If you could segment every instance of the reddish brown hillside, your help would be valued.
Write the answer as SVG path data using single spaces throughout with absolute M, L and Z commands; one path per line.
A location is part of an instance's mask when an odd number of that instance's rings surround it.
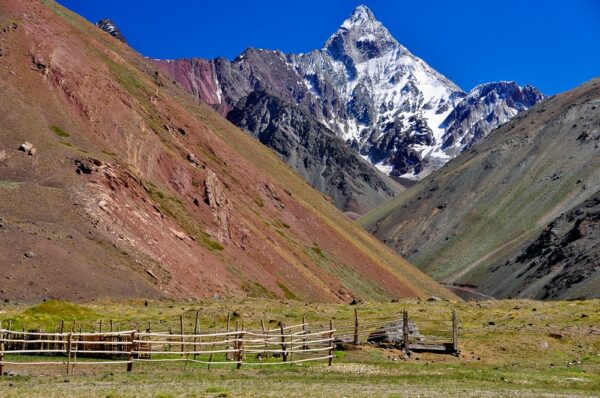
M 452 295 L 347 219 L 266 148 L 178 88 L 129 47 L 52 1 L 8 0 L 0 3 L 0 238 L 0 299 L 35 300 L 46 298 L 88 299 L 98 297 L 164 296 L 191 297 L 250 295 L 271 295 L 315 301 L 440 296 Z M 17 150 L 26 141 L 34 145 L 34 152 Z

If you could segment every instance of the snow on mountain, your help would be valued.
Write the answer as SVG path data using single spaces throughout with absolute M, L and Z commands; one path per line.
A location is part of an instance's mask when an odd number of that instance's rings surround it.
M 331 81 L 338 91 L 339 99 L 344 106 L 334 117 L 323 122 L 359 151 L 362 155 L 382 171 L 407 178 L 417 179 L 442 165 L 466 147 L 521 111 L 531 106 L 543 98 L 538 92 L 524 101 L 514 100 L 513 96 L 526 96 L 515 83 L 501 83 L 491 89 L 486 85 L 476 88 L 468 95 L 451 81 L 436 71 L 397 42 L 366 6 L 359 6 L 330 38 L 322 49 L 291 58 L 292 63 L 313 95 L 320 96 L 314 81 Z M 463 99 L 469 100 L 460 108 L 469 113 L 469 123 L 452 119 L 446 120 Z M 473 99 L 486 98 L 485 106 L 468 111 Z M 451 139 L 453 143 L 452 149 L 447 145 Z
M 436 169 L 485 136 L 493 129 L 545 98 L 535 88 L 528 86 L 522 87 L 510 82 L 491 83 L 479 86 L 467 93 L 400 44 L 365 5 L 360 5 L 327 41 L 322 48 L 305 54 L 284 54 L 278 51 L 249 49 L 231 62 L 222 58 L 211 61 L 215 68 L 205 68 L 216 76 L 210 80 L 218 82 L 218 94 L 207 95 L 196 91 L 198 96 L 226 113 L 254 91 L 263 90 L 287 102 L 293 103 L 331 130 L 362 156 L 386 174 L 412 179 L 419 179 Z M 193 74 L 202 70 L 192 70 L 187 80 L 198 80 Z M 185 87 L 186 76 L 174 76 Z
M 477 85 L 452 111 L 443 123 L 444 132 L 442 148 L 445 152 L 454 155 L 469 147 L 484 137 L 493 129 L 499 126 L 522 111 L 526 110 L 545 98 L 538 90 L 531 86 L 519 87 L 515 82 L 495 82 Z

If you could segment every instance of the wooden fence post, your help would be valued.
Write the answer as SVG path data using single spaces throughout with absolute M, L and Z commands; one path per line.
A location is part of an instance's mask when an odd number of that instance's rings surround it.
M 408 317 L 408 313 L 406 309 L 404 309 L 403 312 L 403 347 L 406 354 L 408 355 L 410 354 L 409 343 L 409 332 Z
M 242 329 L 240 333 L 236 335 L 237 341 L 237 350 L 238 348 L 237 356 L 237 360 L 238 362 L 236 366 L 237 369 L 240 369 L 242 364 L 243 358 L 243 353 L 244 347 L 243 343 L 244 329 L 244 325 L 242 325 Z
M 8 329 L 6 337 L 7 340 L 10 340 L 12 337 L 12 332 L 11 334 L 12 326 L 12 320 L 9 319 L 8 324 Z M 12 345 L 11 343 L 7 343 L 6 348 L 10 350 Z
M 455 310 L 453 310 L 452 313 L 452 346 L 453 352 L 456 356 L 458 353 L 458 324 Z
M 295 337 L 292 332 L 293 328 L 288 331 L 289 337 L 289 341 L 288 346 L 289 344 L 288 355 L 288 359 L 289 361 L 293 361 L 294 353 L 293 354 L 294 349 Z
M 77 353 L 79 349 L 79 341 L 81 341 L 81 325 L 80 328 L 80 334 L 76 336 L 76 338 L 77 344 L 76 342 L 73 354 L 73 361 L 71 367 L 71 374 L 74 374 L 76 362 L 77 360 Z
M 179 318 L 180 322 L 180 330 L 181 338 L 180 336 L 181 347 L 182 357 L 185 350 L 185 339 L 184 334 L 183 317 L 181 314 Z
M 199 315 L 199 311 L 197 310 L 196 312 L 195 319 L 194 336 L 195 334 L 193 341 L 195 343 L 197 343 L 197 337 L 195 337 L 199 334 L 200 330 L 200 326 L 199 321 L 200 323 Z M 192 351 L 196 352 L 197 351 L 198 351 L 198 347 L 202 347 L 195 344 L 194 343 Z M 198 354 L 194 353 L 193 358 L 196 361 L 197 355 Z
M 263 359 L 267 359 L 268 357 L 268 352 L 267 350 L 269 349 L 268 340 L 268 333 L 265 328 L 264 320 L 262 318 L 261 320 L 261 325 L 265 347 L 265 351 L 263 354 Z
M 148 354 L 148 359 L 151 359 L 152 357 L 151 350 L 152 352 L 152 344 L 153 343 L 148 343 L 148 349 L 149 347 Z M 151 333 L 151 321 L 148 321 L 148 324 L 146 332 L 149 333 Z M 152 336 L 147 336 L 147 341 L 149 341 L 150 342 L 152 340 Z
M 5 334 L 3 328 L 2 320 L 0 320 L 0 377 L 3 377 L 4 373 L 4 338 Z
M 281 341 L 282 355 L 282 360 L 283 362 L 287 362 L 286 342 L 285 337 L 284 331 L 285 325 L 283 322 L 280 322 Z
M 303 333 L 304 335 L 303 340 L 303 344 L 302 348 L 303 350 L 307 350 L 308 349 L 307 338 L 306 333 L 307 335 L 307 324 L 306 317 L 303 317 L 303 322 L 302 320 L 303 326 Z
M 28 343 L 26 342 L 28 339 L 28 335 L 27 335 L 24 334 L 22 339 L 26 341 L 22 343 L 22 348 L 23 350 L 27 350 L 28 348 Z M 26 332 L 25 324 L 23 321 L 22 328 L 22 332 Z
M 359 321 L 357 309 L 355 307 L 354 311 L 355 319 L 354 331 L 354 335 L 353 344 L 355 345 L 359 345 Z
M 231 316 L 229 312 L 227 316 L 226 333 L 226 347 L 225 360 L 229 360 L 230 358 L 231 357 L 229 352 L 227 352 L 230 348 L 230 342 L 229 344 L 230 336 L 229 337 L 230 326 Z
M 72 333 L 73 332 L 70 332 L 68 336 L 67 343 L 67 374 L 71 373 L 70 372 L 70 368 L 71 352 Z
M 207 369 L 210 370 L 213 354 L 212 352 L 211 352 L 209 356 L 208 365 L 207 364 Z M 217 337 L 216 335 L 213 339 L 213 342 L 211 350 L 212 351 L 216 350 L 215 349 L 216 344 L 215 342 L 217 341 Z M 227 361 L 227 356 L 228 354 L 226 351 L 226 359 Z
M 333 356 L 333 349 L 334 345 L 333 336 L 333 322 L 334 321 L 330 320 L 330 327 L 329 340 L 330 338 L 329 345 L 330 345 L 328 362 L 328 366 L 332 366 Z
M 134 349 L 135 331 L 131 332 L 130 341 L 128 352 L 129 350 L 127 368 L 127 372 L 132 372 L 133 368 L 133 360 L 134 356 L 133 351 Z

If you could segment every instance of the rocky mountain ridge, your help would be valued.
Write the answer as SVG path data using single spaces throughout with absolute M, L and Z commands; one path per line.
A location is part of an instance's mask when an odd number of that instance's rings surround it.
M 203 101 L 213 105 L 225 114 L 241 100 L 256 90 L 268 91 L 273 95 L 304 110 L 317 121 L 326 126 L 363 157 L 386 174 L 397 177 L 419 179 L 436 169 L 510 118 L 545 98 L 540 92 L 530 86 L 520 87 L 514 83 L 499 82 L 479 86 L 467 93 L 399 44 L 366 6 L 359 6 L 321 48 L 305 54 L 285 54 L 279 51 L 248 49 L 235 59 L 155 61 L 159 68 L 172 77 Z M 211 66 L 197 69 L 198 64 Z
M 96 23 L 96 26 L 122 42 L 126 42 L 125 38 L 118 27 L 116 25 L 111 19 L 106 18 L 101 20 Z
M 484 294 L 500 298 L 513 297 L 544 299 L 560 299 L 600 296 L 600 269 L 597 253 L 597 210 L 600 179 L 600 79 L 595 79 L 572 90 L 555 96 L 521 113 L 495 130 L 488 136 L 409 189 L 360 219 L 359 223 L 392 248 L 438 280 L 448 284 L 466 286 Z

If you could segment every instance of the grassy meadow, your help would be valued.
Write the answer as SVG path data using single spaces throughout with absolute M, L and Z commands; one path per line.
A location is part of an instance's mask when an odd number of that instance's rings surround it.
M 163 301 L 92 302 L 80 305 L 50 301 L 32 307 L 10 304 L 1 306 L 0 318 L 5 326 L 10 318 L 13 328 L 52 329 L 64 319 L 66 328 L 81 326 L 85 329 L 97 328 L 100 318 L 105 326 L 110 319 L 123 330 L 132 327 L 145 328 L 149 321 L 153 330 L 179 330 L 179 316 L 183 315 L 185 331 L 193 329 L 196 309 L 201 313 L 201 330 L 223 329 L 229 312 L 233 321 L 243 321 L 247 328 L 259 328 L 260 319 L 272 327 L 280 320 L 291 326 L 306 317 L 310 325 L 326 325 L 330 319 L 340 328 L 352 324 L 355 307 L 361 320 L 391 319 L 406 308 L 419 327 L 419 320 L 446 318 L 454 308 L 459 318 L 460 356 L 414 352 L 408 360 L 400 350 L 378 348 L 367 344 L 355 350 L 337 351 L 332 368 L 324 362 L 264 367 L 243 366 L 238 371 L 232 366 L 214 366 L 208 371 L 206 365 L 177 363 L 145 364 L 136 363 L 132 373 L 126 373 L 124 364 L 90 367 L 78 364 L 74 375 L 66 375 L 63 367 L 38 367 L 14 366 L 6 369 L 15 373 L 0 380 L 0 397 L 86 397 L 91 396 L 114 397 L 276 397 L 280 396 L 317 397 L 405 396 L 436 397 L 460 396 L 467 397 L 504 397 L 508 396 L 545 397 L 600 396 L 600 300 L 548 302 L 520 300 L 485 301 L 477 303 L 429 302 L 413 300 L 390 303 L 362 303 L 355 306 L 330 304 L 305 304 L 294 300 L 255 300 L 236 302 L 217 300 L 177 302 Z

